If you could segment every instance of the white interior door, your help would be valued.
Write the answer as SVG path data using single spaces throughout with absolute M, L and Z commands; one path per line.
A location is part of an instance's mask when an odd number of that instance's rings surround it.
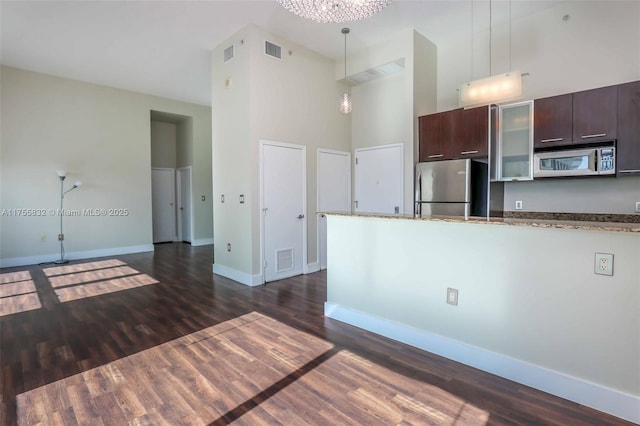
M 392 214 L 403 213 L 403 148 L 400 144 L 355 150 L 355 211 L 362 213 L 381 213 Z
M 192 168 L 188 165 L 187 167 L 179 168 L 177 172 L 178 203 L 179 207 L 178 212 L 178 240 L 191 243 L 192 241 Z
M 152 212 L 153 234 L 153 243 L 176 241 L 175 210 L 175 173 L 174 169 L 166 168 L 152 168 Z
M 347 212 L 351 211 L 351 154 L 347 152 L 336 151 L 319 149 L 317 158 L 318 188 L 318 211 L 323 212 Z M 326 223 L 327 219 L 323 214 L 318 219 L 318 252 L 320 269 L 327 269 L 327 247 L 326 238 L 327 234 Z
M 265 282 L 272 281 L 303 273 L 303 265 L 306 260 L 306 240 L 305 236 L 306 224 L 306 170 L 305 166 L 306 150 L 304 146 L 284 144 L 273 142 L 261 141 L 262 197 L 263 225 L 263 256 L 264 278 Z

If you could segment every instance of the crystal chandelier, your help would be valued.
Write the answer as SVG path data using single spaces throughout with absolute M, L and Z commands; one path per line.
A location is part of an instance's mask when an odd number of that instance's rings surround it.
M 346 58 L 347 60 L 346 44 L 347 34 L 349 34 L 350 30 L 349 28 L 343 28 L 341 31 L 344 36 L 345 41 L 344 42 L 344 73 L 345 89 L 344 93 L 340 96 L 340 112 L 347 114 L 351 113 L 352 109 L 352 102 L 348 84 L 346 68 Z
M 369 17 L 379 12 L 389 4 L 392 0 L 277 0 L 284 8 L 297 15 L 321 23 L 334 23 L 355 21 Z

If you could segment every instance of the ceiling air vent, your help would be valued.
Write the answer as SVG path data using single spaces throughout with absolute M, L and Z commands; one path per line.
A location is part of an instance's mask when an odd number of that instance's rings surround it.
M 223 62 L 225 63 L 234 58 L 234 45 L 231 45 L 224 50 L 223 57 Z
M 265 41 L 265 54 L 279 60 L 282 60 L 282 47 L 268 41 Z

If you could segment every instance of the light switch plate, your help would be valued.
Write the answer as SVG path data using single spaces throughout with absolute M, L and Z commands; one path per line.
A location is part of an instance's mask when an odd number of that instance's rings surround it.
M 594 270 L 595 274 L 611 276 L 613 275 L 613 254 L 603 253 L 595 253 L 595 261 Z
M 640 201 L 636 201 L 635 204 L 635 213 L 640 213 Z
M 447 288 L 447 304 L 453 305 L 456 306 L 458 305 L 458 290 L 456 289 L 451 288 Z

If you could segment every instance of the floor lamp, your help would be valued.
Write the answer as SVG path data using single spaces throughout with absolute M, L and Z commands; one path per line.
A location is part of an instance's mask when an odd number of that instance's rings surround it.
M 60 208 L 59 212 L 60 220 L 60 232 L 58 235 L 58 240 L 60 243 L 60 259 L 54 262 L 54 264 L 65 264 L 70 262 L 64 258 L 65 253 L 64 250 L 64 240 L 63 225 L 64 211 L 63 209 L 64 195 L 82 185 L 82 181 L 76 181 L 73 186 L 73 187 L 64 192 L 64 181 L 66 177 L 66 172 L 58 169 L 57 174 L 60 180 Z

